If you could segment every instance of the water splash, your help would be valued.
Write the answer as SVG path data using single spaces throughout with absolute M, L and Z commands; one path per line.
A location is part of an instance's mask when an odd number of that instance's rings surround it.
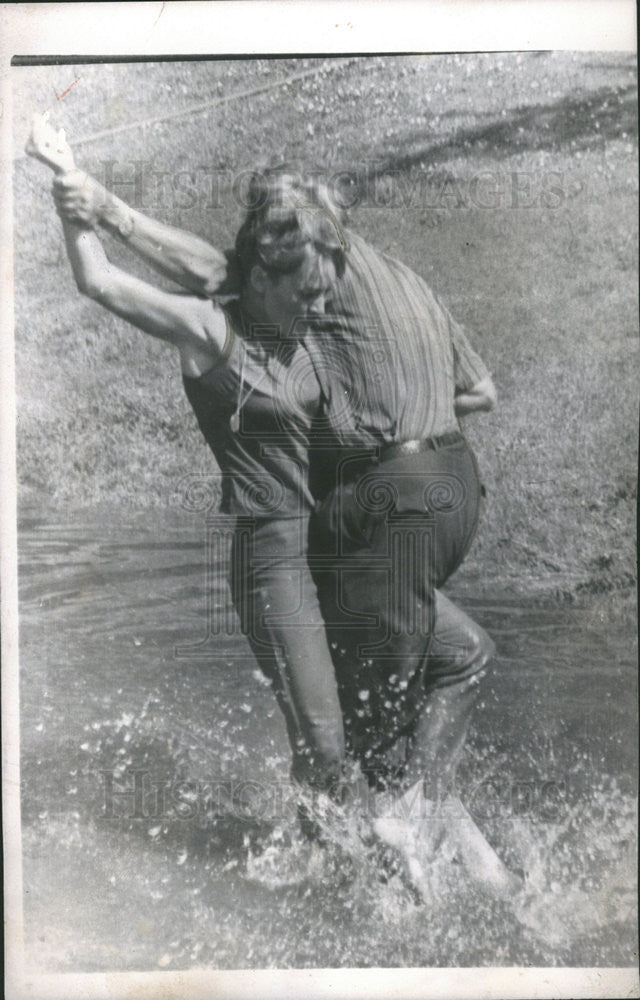
M 530 818 L 512 820 L 509 836 L 520 853 L 525 874 L 525 887 L 514 908 L 516 918 L 546 944 L 556 949 L 569 949 L 578 938 L 608 931 L 616 924 L 629 924 L 635 921 L 636 878 L 635 871 L 636 801 L 631 797 L 623 794 L 614 780 L 601 779 L 601 783 L 588 799 L 582 799 L 571 809 L 561 823 L 547 825 L 533 822 Z
M 390 934 L 399 933 L 411 912 L 434 929 L 434 944 L 439 938 L 449 954 L 469 944 L 469 932 L 480 942 L 479 927 L 470 927 L 467 917 L 472 899 L 474 913 L 484 913 L 484 944 L 519 925 L 519 945 L 542 950 L 548 961 L 569 961 L 575 947 L 587 941 L 596 949 L 612 939 L 616 926 L 633 924 L 635 917 L 635 800 L 621 791 L 613 781 L 603 779 L 590 798 L 580 800 L 556 823 L 543 822 L 536 816 L 516 816 L 492 825 L 491 839 L 499 853 L 524 874 L 524 887 L 509 900 L 496 900 L 467 873 L 452 849 L 442 849 L 425 865 L 417 889 L 392 853 L 370 839 L 359 824 L 328 801 L 306 800 L 318 825 L 321 842 L 311 842 L 294 830 L 275 829 L 258 853 L 249 853 L 244 877 L 269 889 L 306 885 L 326 890 L 329 884 L 336 895 L 356 894 L 356 909 L 370 908 L 383 915 Z

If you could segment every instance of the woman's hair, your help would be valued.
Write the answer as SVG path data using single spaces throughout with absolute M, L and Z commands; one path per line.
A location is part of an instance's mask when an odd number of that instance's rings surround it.
M 316 180 L 278 169 L 253 174 L 247 193 L 250 207 L 236 238 L 235 248 L 243 279 L 248 277 L 254 265 L 259 265 L 272 276 L 294 272 L 303 261 L 306 249 L 311 244 L 319 254 L 332 258 L 338 277 L 344 273 L 347 244 L 341 221 L 341 210 L 331 197 L 326 187 Z

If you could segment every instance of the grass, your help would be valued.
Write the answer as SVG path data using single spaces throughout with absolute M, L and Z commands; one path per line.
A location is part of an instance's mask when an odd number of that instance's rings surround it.
M 467 421 L 468 434 L 478 453 L 489 496 L 485 519 L 461 580 L 600 601 L 629 592 L 635 576 L 635 490 L 637 459 L 637 190 L 635 64 L 631 56 L 585 53 L 511 54 L 354 59 L 350 64 L 243 100 L 81 145 L 76 158 L 93 174 L 140 181 L 116 190 L 150 214 L 229 246 L 241 216 L 230 185 L 242 170 L 277 159 L 293 159 L 310 169 L 354 174 L 352 227 L 423 274 L 472 333 L 474 343 L 494 374 L 501 402 L 494 414 Z M 107 502 L 132 507 L 172 504 L 177 484 L 185 474 L 214 468 L 183 393 L 176 356 L 79 297 L 70 275 L 48 193 L 49 177 L 41 165 L 20 159 L 15 166 L 15 238 L 18 473 L 22 508 L 75 510 Z M 81 76 L 54 114 L 73 139 L 280 80 L 322 60 L 23 68 L 15 69 L 16 149 L 23 145 L 30 115 Z M 113 258 L 131 266 L 126 250 L 112 246 Z

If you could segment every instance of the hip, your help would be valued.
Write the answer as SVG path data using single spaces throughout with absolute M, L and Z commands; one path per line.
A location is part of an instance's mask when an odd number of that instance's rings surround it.
M 480 507 L 481 486 L 477 461 L 466 440 L 459 434 L 439 447 L 404 451 L 394 446 L 375 461 L 347 457 L 336 471 L 335 485 L 316 507 L 311 520 L 314 549 L 318 542 L 318 535 L 346 537 L 354 527 L 356 536 L 361 536 L 363 525 L 393 516 L 411 514 L 427 519 L 467 521 L 476 517 Z

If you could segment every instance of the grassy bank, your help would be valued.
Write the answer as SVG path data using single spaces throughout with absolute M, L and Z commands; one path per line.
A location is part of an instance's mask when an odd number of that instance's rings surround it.
M 31 111 L 55 104 L 55 122 L 67 126 L 71 140 L 138 120 L 148 125 L 79 145 L 77 162 L 104 179 L 138 181 L 115 190 L 150 214 L 229 246 L 241 215 L 234 181 L 242 170 L 280 158 L 335 175 L 351 171 L 352 227 L 423 274 L 469 329 L 499 388 L 500 405 L 494 414 L 467 421 L 467 434 L 477 449 L 488 492 L 487 513 L 466 570 L 467 580 L 506 581 L 605 602 L 633 584 L 637 421 L 637 189 L 635 65 L 628 55 L 518 54 L 353 59 L 337 68 L 315 60 L 60 67 L 15 70 L 16 152 L 21 151 Z M 78 508 L 107 503 L 136 507 L 178 504 L 178 487 L 186 475 L 214 468 L 183 393 L 176 356 L 79 297 L 73 283 L 48 193 L 49 177 L 41 165 L 20 159 L 15 170 L 15 240 L 18 472 L 23 509 Z M 163 123 L 151 118 L 251 90 L 252 95 Z M 279 87 L 276 82 L 314 67 L 319 72 Z M 123 249 L 112 247 L 113 258 L 131 264 Z M 54 98 L 80 77 L 63 101 Z

